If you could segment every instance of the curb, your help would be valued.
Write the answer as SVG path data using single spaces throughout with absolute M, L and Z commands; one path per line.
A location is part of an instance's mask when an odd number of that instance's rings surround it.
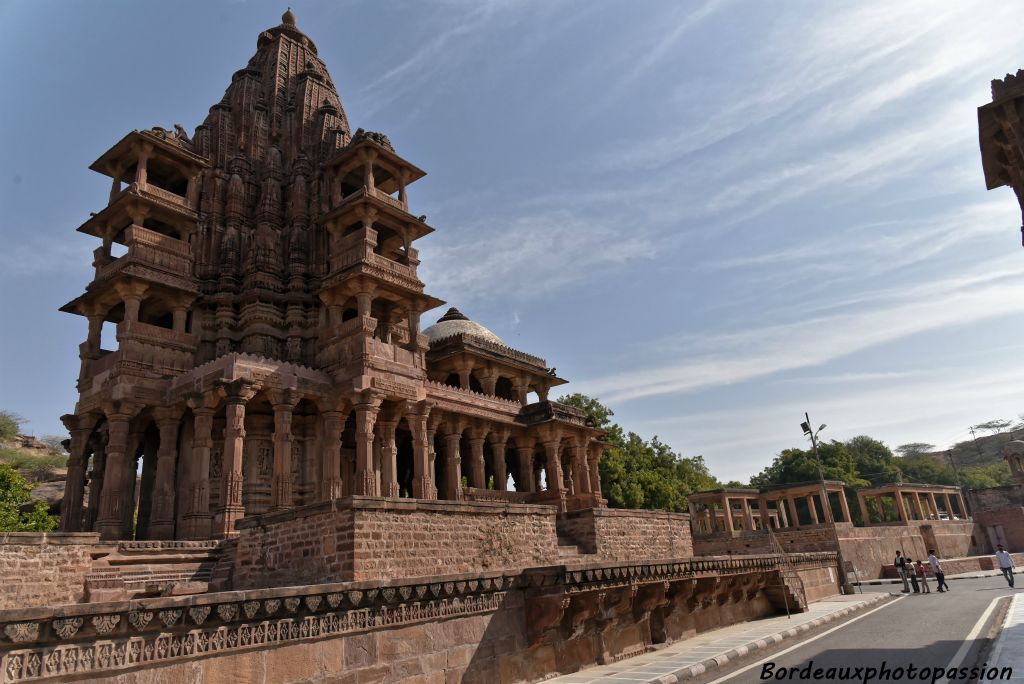
M 879 593 L 877 597 L 866 599 L 864 603 L 842 609 L 800 625 L 735 648 L 696 664 L 688 666 L 674 672 L 648 680 L 648 684 L 676 684 L 704 674 L 712 670 L 724 667 L 729 663 L 747 655 L 767 648 L 826 624 L 892 599 L 893 594 Z
M 1002 573 L 997 571 L 985 571 L 985 574 L 964 574 L 945 577 L 946 581 L 966 579 L 974 579 L 994 577 L 1002 577 Z M 856 582 L 851 583 L 856 586 L 902 585 L 902 580 L 898 578 L 894 579 L 887 579 Z M 1024 575 L 1024 569 L 1014 571 L 1013 575 Z M 932 582 L 936 581 L 934 575 L 931 575 L 927 578 Z

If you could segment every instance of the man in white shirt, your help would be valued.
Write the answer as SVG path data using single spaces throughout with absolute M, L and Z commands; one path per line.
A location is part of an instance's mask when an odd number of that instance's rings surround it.
M 929 550 L 928 560 L 932 571 L 936 578 L 937 582 L 937 591 L 941 593 L 950 589 L 946 583 L 943 570 L 934 550 Z
M 1004 549 L 1003 545 L 998 545 L 995 555 L 1000 569 L 1008 583 L 1009 587 L 1014 588 L 1014 565 L 1012 556 Z

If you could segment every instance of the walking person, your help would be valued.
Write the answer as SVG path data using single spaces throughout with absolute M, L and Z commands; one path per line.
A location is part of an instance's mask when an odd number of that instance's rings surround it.
M 912 587 L 913 593 L 920 593 L 920 588 L 917 576 L 916 567 L 913 559 L 907 559 L 907 571 Z
M 915 567 L 916 567 L 917 573 L 919 575 L 922 586 L 922 592 L 926 594 L 930 593 L 930 589 L 926 574 L 926 569 L 922 562 L 918 560 Z
M 894 565 L 903 583 L 904 587 L 901 593 L 910 593 L 910 587 L 908 579 L 908 575 L 906 565 L 906 559 L 902 554 L 902 550 L 897 550 L 894 562 Z
M 1010 588 L 1014 588 L 1014 563 L 1011 554 L 1006 551 L 1003 545 L 999 544 L 995 555 L 1000 569 Z
M 929 554 L 928 558 L 931 569 L 936 578 L 937 584 L 937 591 L 941 593 L 949 590 L 949 587 L 945 580 L 944 572 L 934 550 L 929 550 Z

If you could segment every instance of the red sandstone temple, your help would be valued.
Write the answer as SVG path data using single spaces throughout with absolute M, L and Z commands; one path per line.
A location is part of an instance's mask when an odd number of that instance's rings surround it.
M 579 410 L 548 400 L 551 387 L 565 383 L 543 359 L 508 347 L 499 337 L 452 308 L 435 325 L 420 331 L 420 316 L 444 303 L 424 292 L 415 241 L 434 231 L 424 217 L 412 214 L 406 189 L 425 172 L 400 156 L 385 134 L 351 128 L 327 68 L 289 10 L 280 25 L 261 33 L 255 53 L 190 138 L 180 126 L 129 132 L 89 167 L 113 179 L 107 205 L 77 229 L 102 241 L 94 253 L 95 278 L 63 311 L 87 317 L 89 333 L 80 349 L 79 402 L 64 421 L 73 436 L 61 523 L 63 531 L 98 531 L 104 539 L 214 539 L 231 537 L 243 517 L 349 496 L 454 500 L 479 499 L 555 505 L 562 511 L 601 506 L 598 463 L 604 444 Z

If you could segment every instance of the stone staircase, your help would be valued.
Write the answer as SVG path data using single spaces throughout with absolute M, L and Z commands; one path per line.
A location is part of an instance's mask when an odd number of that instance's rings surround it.
M 558 564 L 569 564 L 579 561 L 592 560 L 596 558 L 596 554 L 588 552 L 575 536 L 561 524 L 557 524 L 562 522 L 561 517 L 556 520 L 556 533 L 557 539 L 556 556 Z
M 86 602 L 114 601 L 156 596 L 170 596 L 203 593 L 208 591 L 214 569 L 223 553 L 222 542 L 212 541 L 121 541 L 97 547 L 93 554 L 92 569 L 86 577 Z

